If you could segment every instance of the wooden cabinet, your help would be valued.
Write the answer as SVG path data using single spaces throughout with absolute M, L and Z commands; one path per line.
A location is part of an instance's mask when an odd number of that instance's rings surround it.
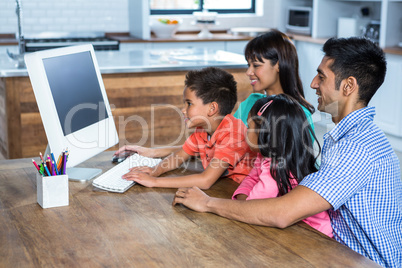
M 183 143 L 187 136 L 182 120 L 181 109 L 183 102 L 182 96 L 186 71 L 170 71 L 168 72 L 126 73 L 106 74 L 102 75 L 105 87 L 112 110 L 119 137 L 119 144 L 110 150 L 116 149 L 121 145 L 129 143 L 134 144 L 139 144 L 144 146 L 179 145 Z M 28 77 L 2 77 L 0 81 L 0 151 L 7 158 L 21 158 L 37 156 L 39 152 L 45 152 L 47 140 L 31 85 Z M 245 69 L 240 68 L 227 70 L 233 74 L 237 82 L 239 101 L 244 100 L 251 92 L 248 78 L 245 74 Z

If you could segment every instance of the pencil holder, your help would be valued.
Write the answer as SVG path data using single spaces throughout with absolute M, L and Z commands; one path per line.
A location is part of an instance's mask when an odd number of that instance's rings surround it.
M 37 174 L 37 201 L 42 208 L 47 208 L 65 206 L 69 206 L 69 194 L 68 179 L 68 175 L 46 176 L 42 176 L 39 174 Z

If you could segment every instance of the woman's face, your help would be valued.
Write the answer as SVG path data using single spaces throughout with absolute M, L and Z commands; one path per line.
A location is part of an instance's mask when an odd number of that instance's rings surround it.
M 248 120 L 248 125 L 247 136 L 246 141 L 252 151 L 257 152 L 259 152 L 258 139 L 259 133 L 259 129 L 256 129 L 256 125 L 254 121 L 249 117 Z
M 275 94 L 279 94 L 283 91 L 280 83 L 279 74 L 279 65 L 278 61 L 275 65 L 272 65 L 271 61 L 263 58 L 263 62 L 251 60 L 250 58 L 248 61 L 248 68 L 245 74 L 249 77 L 251 86 L 253 87 L 253 92 L 265 94 L 266 90 L 270 95 Z

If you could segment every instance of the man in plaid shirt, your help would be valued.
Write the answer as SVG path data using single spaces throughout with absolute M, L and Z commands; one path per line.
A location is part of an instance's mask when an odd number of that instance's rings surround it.
M 353 37 L 346 39 L 330 39 L 324 45 L 323 50 L 325 55 L 311 84 L 318 97 L 318 110 L 331 114 L 336 127 L 325 135 L 320 170 L 305 177 L 299 185 L 287 194 L 278 198 L 244 201 L 220 199 L 210 197 L 195 187 L 178 189 L 173 204 L 181 203 L 192 209 L 203 212 L 211 212 L 229 218 L 255 224 L 284 228 L 305 218 L 328 209 L 334 236 L 336 240 L 385 267 L 402 267 L 402 183 L 399 162 L 385 135 L 373 122 L 375 111 L 373 107 L 366 106 L 384 81 L 386 70 L 385 55 L 379 47 L 367 39 Z

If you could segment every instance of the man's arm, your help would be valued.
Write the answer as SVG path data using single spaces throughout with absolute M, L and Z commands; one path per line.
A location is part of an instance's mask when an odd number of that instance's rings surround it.
M 215 198 L 210 197 L 196 187 L 188 188 L 180 188 L 177 192 L 172 205 L 180 203 L 194 210 L 201 212 L 210 212 L 228 218 L 252 224 L 283 228 L 287 227 L 301 220 L 331 208 L 330 204 L 318 194 L 306 187 L 302 186 L 298 186 L 285 195 L 277 198 L 259 199 L 244 201 Z

